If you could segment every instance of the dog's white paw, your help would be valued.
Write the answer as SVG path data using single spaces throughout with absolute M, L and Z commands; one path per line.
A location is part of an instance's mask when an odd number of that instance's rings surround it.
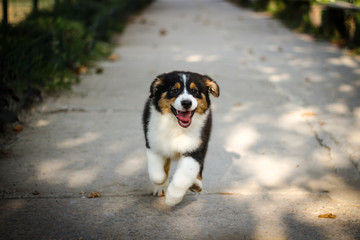
M 182 201 L 183 197 L 183 196 L 180 197 L 172 196 L 168 194 L 167 196 L 166 194 L 166 199 L 165 201 L 166 205 L 172 207 L 170 206 L 174 206 Z
M 167 191 L 168 185 L 168 180 L 166 180 L 166 182 L 164 184 L 160 185 L 154 185 L 153 191 L 153 195 L 156 196 L 165 196 Z
M 169 206 L 173 206 L 181 202 L 186 192 L 186 190 L 184 191 L 183 189 L 175 187 L 173 184 L 170 184 L 170 185 L 167 192 L 166 197 L 165 203 Z

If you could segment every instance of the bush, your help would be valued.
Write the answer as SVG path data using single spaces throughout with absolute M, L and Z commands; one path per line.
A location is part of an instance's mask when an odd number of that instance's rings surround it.
M 243 6 L 249 6 L 259 11 L 267 11 L 277 18 L 281 20 L 287 27 L 311 34 L 316 37 L 329 40 L 340 46 L 352 49 L 355 53 L 360 54 L 360 14 L 359 10 L 338 8 L 333 6 L 325 5 L 334 2 L 329 0 L 277 0 L 231 0 L 231 1 Z M 310 13 L 314 6 L 322 8 L 322 15 L 321 26 L 314 26 L 310 18 Z M 350 1 L 347 2 L 351 2 L 356 5 L 360 6 L 360 0 Z M 320 1 L 322 4 L 318 5 Z
M 153 0 L 77 0 L 75 1 L 63 1 L 52 10 L 37 11 L 30 14 L 24 21 L 17 25 L 2 27 L 0 34 L 0 125 L 2 125 L 2 113 L 11 111 L 15 111 L 22 107 L 32 93 L 38 93 L 42 90 L 53 91 L 70 88 L 73 83 L 80 80 L 75 70 L 79 67 L 87 64 L 97 56 L 101 56 L 109 52 L 109 40 L 114 31 L 121 31 L 129 14 L 139 10 L 149 4 Z
M 84 27 L 81 23 L 61 18 L 54 19 L 50 17 L 29 20 L 7 30 L 7 34 L 0 37 L 1 44 L 0 53 L 0 63 L 2 67 L 1 83 L 6 84 L 17 92 L 21 92 L 27 88 L 44 88 L 48 90 L 57 90 L 54 88 L 59 88 L 68 87 L 73 81 L 65 78 L 72 66 L 83 63 L 87 52 L 89 51 L 88 46 L 92 39 L 91 35 L 86 34 Z

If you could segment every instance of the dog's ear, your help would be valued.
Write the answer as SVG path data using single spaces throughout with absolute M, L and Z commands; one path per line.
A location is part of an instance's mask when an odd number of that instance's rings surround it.
M 220 90 L 218 84 L 212 79 L 208 76 L 206 75 L 204 75 L 203 78 L 205 81 L 205 83 L 208 88 L 209 93 L 210 93 L 215 97 L 219 97 L 220 93 Z
M 150 98 L 151 98 L 155 95 L 157 91 L 159 86 L 163 84 L 163 82 L 164 74 L 157 76 L 153 82 L 152 83 L 150 87 Z

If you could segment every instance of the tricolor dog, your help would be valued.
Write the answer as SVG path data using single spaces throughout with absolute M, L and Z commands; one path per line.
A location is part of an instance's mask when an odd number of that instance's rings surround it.
M 210 136 L 212 121 L 212 115 L 210 107 L 210 93 L 215 97 L 219 97 L 219 87 L 217 83 L 208 76 L 190 72 L 174 71 L 157 76 L 150 86 L 150 96 L 146 102 L 143 114 L 143 126 L 145 135 L 147 160 L 149 177 L 154 186 L 153 195 L 166 195 L 166 205 L 173 206 L 178 204 L 183 198 L 188 189 L 194 192 L 202 192 L 202 173 Z M 171 161 L 178 161 L 177 168 L 169 185 L 169 171 Z

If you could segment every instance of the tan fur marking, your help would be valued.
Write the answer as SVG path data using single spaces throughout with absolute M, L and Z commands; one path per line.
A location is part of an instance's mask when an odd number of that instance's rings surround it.
M 176 83 L 174 86 L 174 88 L 180 89 L 181 88 L 181 84 L 180 83 Z
M 194 85 L 196 84 L 192 82 L 191 84 L 190 82 L 190 89 L 197 89 L 196 85 Z
M 197 179 L 201 181 L 202 180 L 202 176 L 201 178 L 200 173 L 198 173 L 197 178 Z
M 168 179 L 169 176 L 170 165 L 171 161 L 170 158 L 167 158 L 165 161 L 164 170 Z
M 167 100 L 166 95 L 168 93 L 164 92 L 161 97 L 161 99 L 160 99 L 158 104 L 161 109 L 163 114 L 166 113 L 171 113 L 171 107 L 170 109 L 171 104 L 175 101 L 175 98 L 168 99 Z
M 211 94 L 215 97 L 219 97 L 220 91 L 219 93 L 219 88 L 218 84 L 214 81 L 206 77 L 204 78 L 206 82 L 206 86 L 208 86 Z
M 202 93 L 201 96 L 202 94 L 202 99 L 197 99 L 198 103 L 198 106 L 196 110 L 196 113 L 200 114 L 204 114 L 205 112 L 208 108 L 208 103 L 207 103 L 205 94 Z

